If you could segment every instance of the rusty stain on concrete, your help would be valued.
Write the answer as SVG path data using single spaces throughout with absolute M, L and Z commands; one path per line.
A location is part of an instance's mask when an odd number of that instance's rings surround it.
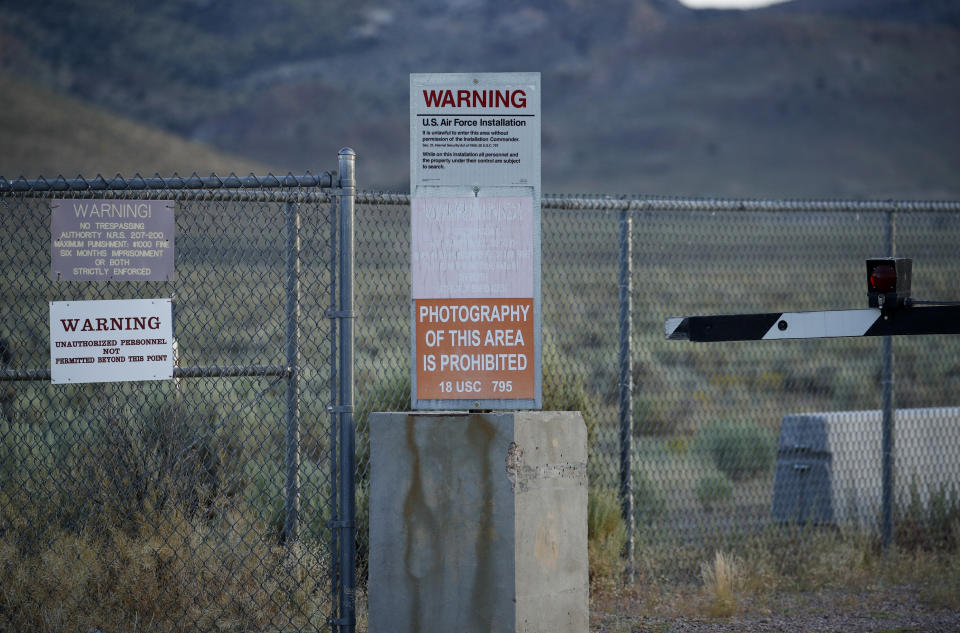
M 494 511 L 494 485 L 489 455 L 491 446 L 496 436 L 496 426 L 482 415 L 471 415 L 467 427 L 467 434 L 471 446 L 477 447 L 475 455 L 481 460 L 480 504 L 478 520 L 479 524 L 475 553 L 477 563 L 473 584 L 471 599 L 471 615 L 478 630 L 490 630 L 497 607 L 495 596 L 496 579 L 493 564 L 495 557 L 493 550 L 496 536 L 493 523 Z
M 413 595 L 411 614 L 411 630 L 422 631 L 423 613 L 421 580 L 429 575 L 431 570 L 440 564 L 439 551 L 431 542 L 437 529 L 436 519 L 425 499 L 421 468 L 421 458 L 415 435 L 416 417 L 409 414 L 406 419 L 406 441 L 411 460 L 411 480 L 404 502 L 403 510 L 406 538 L 404 553 L 405 568 Z

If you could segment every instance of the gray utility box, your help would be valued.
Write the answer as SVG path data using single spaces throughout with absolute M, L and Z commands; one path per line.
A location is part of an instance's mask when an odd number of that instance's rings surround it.
M 882 411 L 877 410 L 788 415 L 782 418 L 771 514 L 776 520 L 838 524 L 858 524 L 863 527 L 876 526 L 881 513 L 882 473 Z M 915 499 L 928 504 L 931 495 L 943 492 L 960 494 L 960 407 L 897 410 L 894 417 L 895 499 L 899 505 Z
M 374 413 L 370 419 L 371 471 L 370 504 L 369 628 L 374 633 L 586 633 L 588 629 L 587 491 L 587 449 L 585 424 L 579 412 L 515 412 L 485 413 Z

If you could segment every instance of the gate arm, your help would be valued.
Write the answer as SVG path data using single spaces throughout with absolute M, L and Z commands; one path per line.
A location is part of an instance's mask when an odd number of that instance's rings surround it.
M 937 334 L 960 334 L 960 305 L 939 305 L 907 308 L 885 311 L 878 308 L 846 310 L 670 317 L 665 320 L 666 339 L 702 342 L 876 336 Z

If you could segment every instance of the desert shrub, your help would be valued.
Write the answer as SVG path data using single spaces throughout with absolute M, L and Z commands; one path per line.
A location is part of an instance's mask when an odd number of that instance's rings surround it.
M 282 537 L 284 470 L 262 455 L 254 465 L 249 454 L 258 452 L 211 403 L 192 406 L 163 404 L 132 411 L 116 406 L 100 418 L 77 419 L 49 434 L 40 427 L 16 426 L 17 450 L 6 455 L 16 461 L 0 493 L 0 571 L 6 591 L 0 592 L 0 611 L 11 630 L 72 631 L 88 629 L 166 631 L 187 627 L 197 631 L 261 629 L 293 618 L 322 620 L 324 594 L 323 542 L 304 538 L 294 549 L 276 546 Z M 311 461 L 301 461 L 301 535 L 322 538 L 327 516 L 323 514 L 325 476 Z
M 163 405 L 131 413 L 118 408 L 96 418 L 78 419 L 51 430 L 36 425 L 12 424 L 7 438 L 6 469 L 0 475 L 4 489 L 10 492 L 11 513 L 31 518 L 20 533 L 23 544 L 48 540 L 47 532 L 121 529 L 131 535 L 173 506 L 190 517 L 209 518 L 224 501 L 236 497 L 243 488 L 243 446 L 234 434 L 220 426 L 214 406 L 179 407 Z
M 587 511 L 589 570 L 591 584 L 615 582 L 622 567 L 621 557 L 627 534 L 617 493 L 608 489 L 590 489 L 588 496 L 588 507 Z
M 644 394 L 633 397 L 633 430 L 635 435 L 664 436 L 673 433 L 676 421 L 670 414 L 669 407 L 664 404 L 662 396 Z
M 245 500 L 252 513 L 266 528 L 266 533 L 272 542 L 280 544 L 286 540 L 286 474 L 284 464 L 274 459 L 260 460 L 247 463 L 245 477 L 250 483 L 245 490 Z M 326 542 L 329 538 L 327 523 L 330 519 L 330 504 L 331 492 L 327 483 L 330 475 L 312 461 L 301 459 L 299 471 L 299 509 L 297 526 L 300 539 L 320 540 Z
M 894 539 L 898 546 L 908 550 L 939 551 L 956 552 L 960 538 L 960 496 L 955 486 L 942 485 L 930 492 L 925 502 L 919 484 L 915 478 L 909 486 L 906 496 L 896 506 L 894 529 Z
M 728 501 L 733 497 L 733 484 L 728 477 L 721 473 L 712 473 L 700 477 L 696 486 L 696 496 L 698 500 L 707 510 L 711 510 L 718 505 Z
M 662 491 L 651 478 L 643 471 L 636 467 L 633 471 L 632 485 L 634 509 L 635 524 L 639 530 L 646 524 L 663 515 L 666 509 L 666 500 Z
M 542 409 L 546 411 L 580 411 L 587 428 L 588 446 L 592 446 L 595 437 L 596 427 L 596 405 L 594 399 L 588 394 L 583 381 L 569 375 L 565 375 L 551 366 L 545 365 L 543 370 L 542 385 Z
M 4 591 L 0 592 L 0 608 L 3 624 L 12 630 L 51 633 L 92 630 L 162 632 L 187 630 L 209 632 L 320 628 L 328 614 L 329 590 L 323 552 L 314 549 L 315 544 L 299 544 L 296 548 L 268 547 L 258 531 L 228 524 L 213 525 L 204 520 L 192 520 L 170 508 L 151 526 L 145 526 L 137 535 L 118 530 L 92 531 L 75 534 L 52 529 L 50 542 L 39 552 L 26 552 L 7 536 L 0 536 L 0 571 L 4 580 Z
M 771 433 L 754 425 L 738 424 L 727 422 L 721 422 L 711 426 L 700 435 L 699 442 L 701 447 L 712 459 L 717 469 L 734 480 L 741 480 L 767 472 L 772 468 L 775 458 L 775 443 Z

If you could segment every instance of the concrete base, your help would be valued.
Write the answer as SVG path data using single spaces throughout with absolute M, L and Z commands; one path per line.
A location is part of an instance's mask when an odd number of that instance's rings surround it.
M 374 413 L 370 419 L 371 466 L 370 511 L 369 623 L 370 633 L 587 633 L 588 605 L 586 427 L 579 412 L 518 412 L 476 413 Z

